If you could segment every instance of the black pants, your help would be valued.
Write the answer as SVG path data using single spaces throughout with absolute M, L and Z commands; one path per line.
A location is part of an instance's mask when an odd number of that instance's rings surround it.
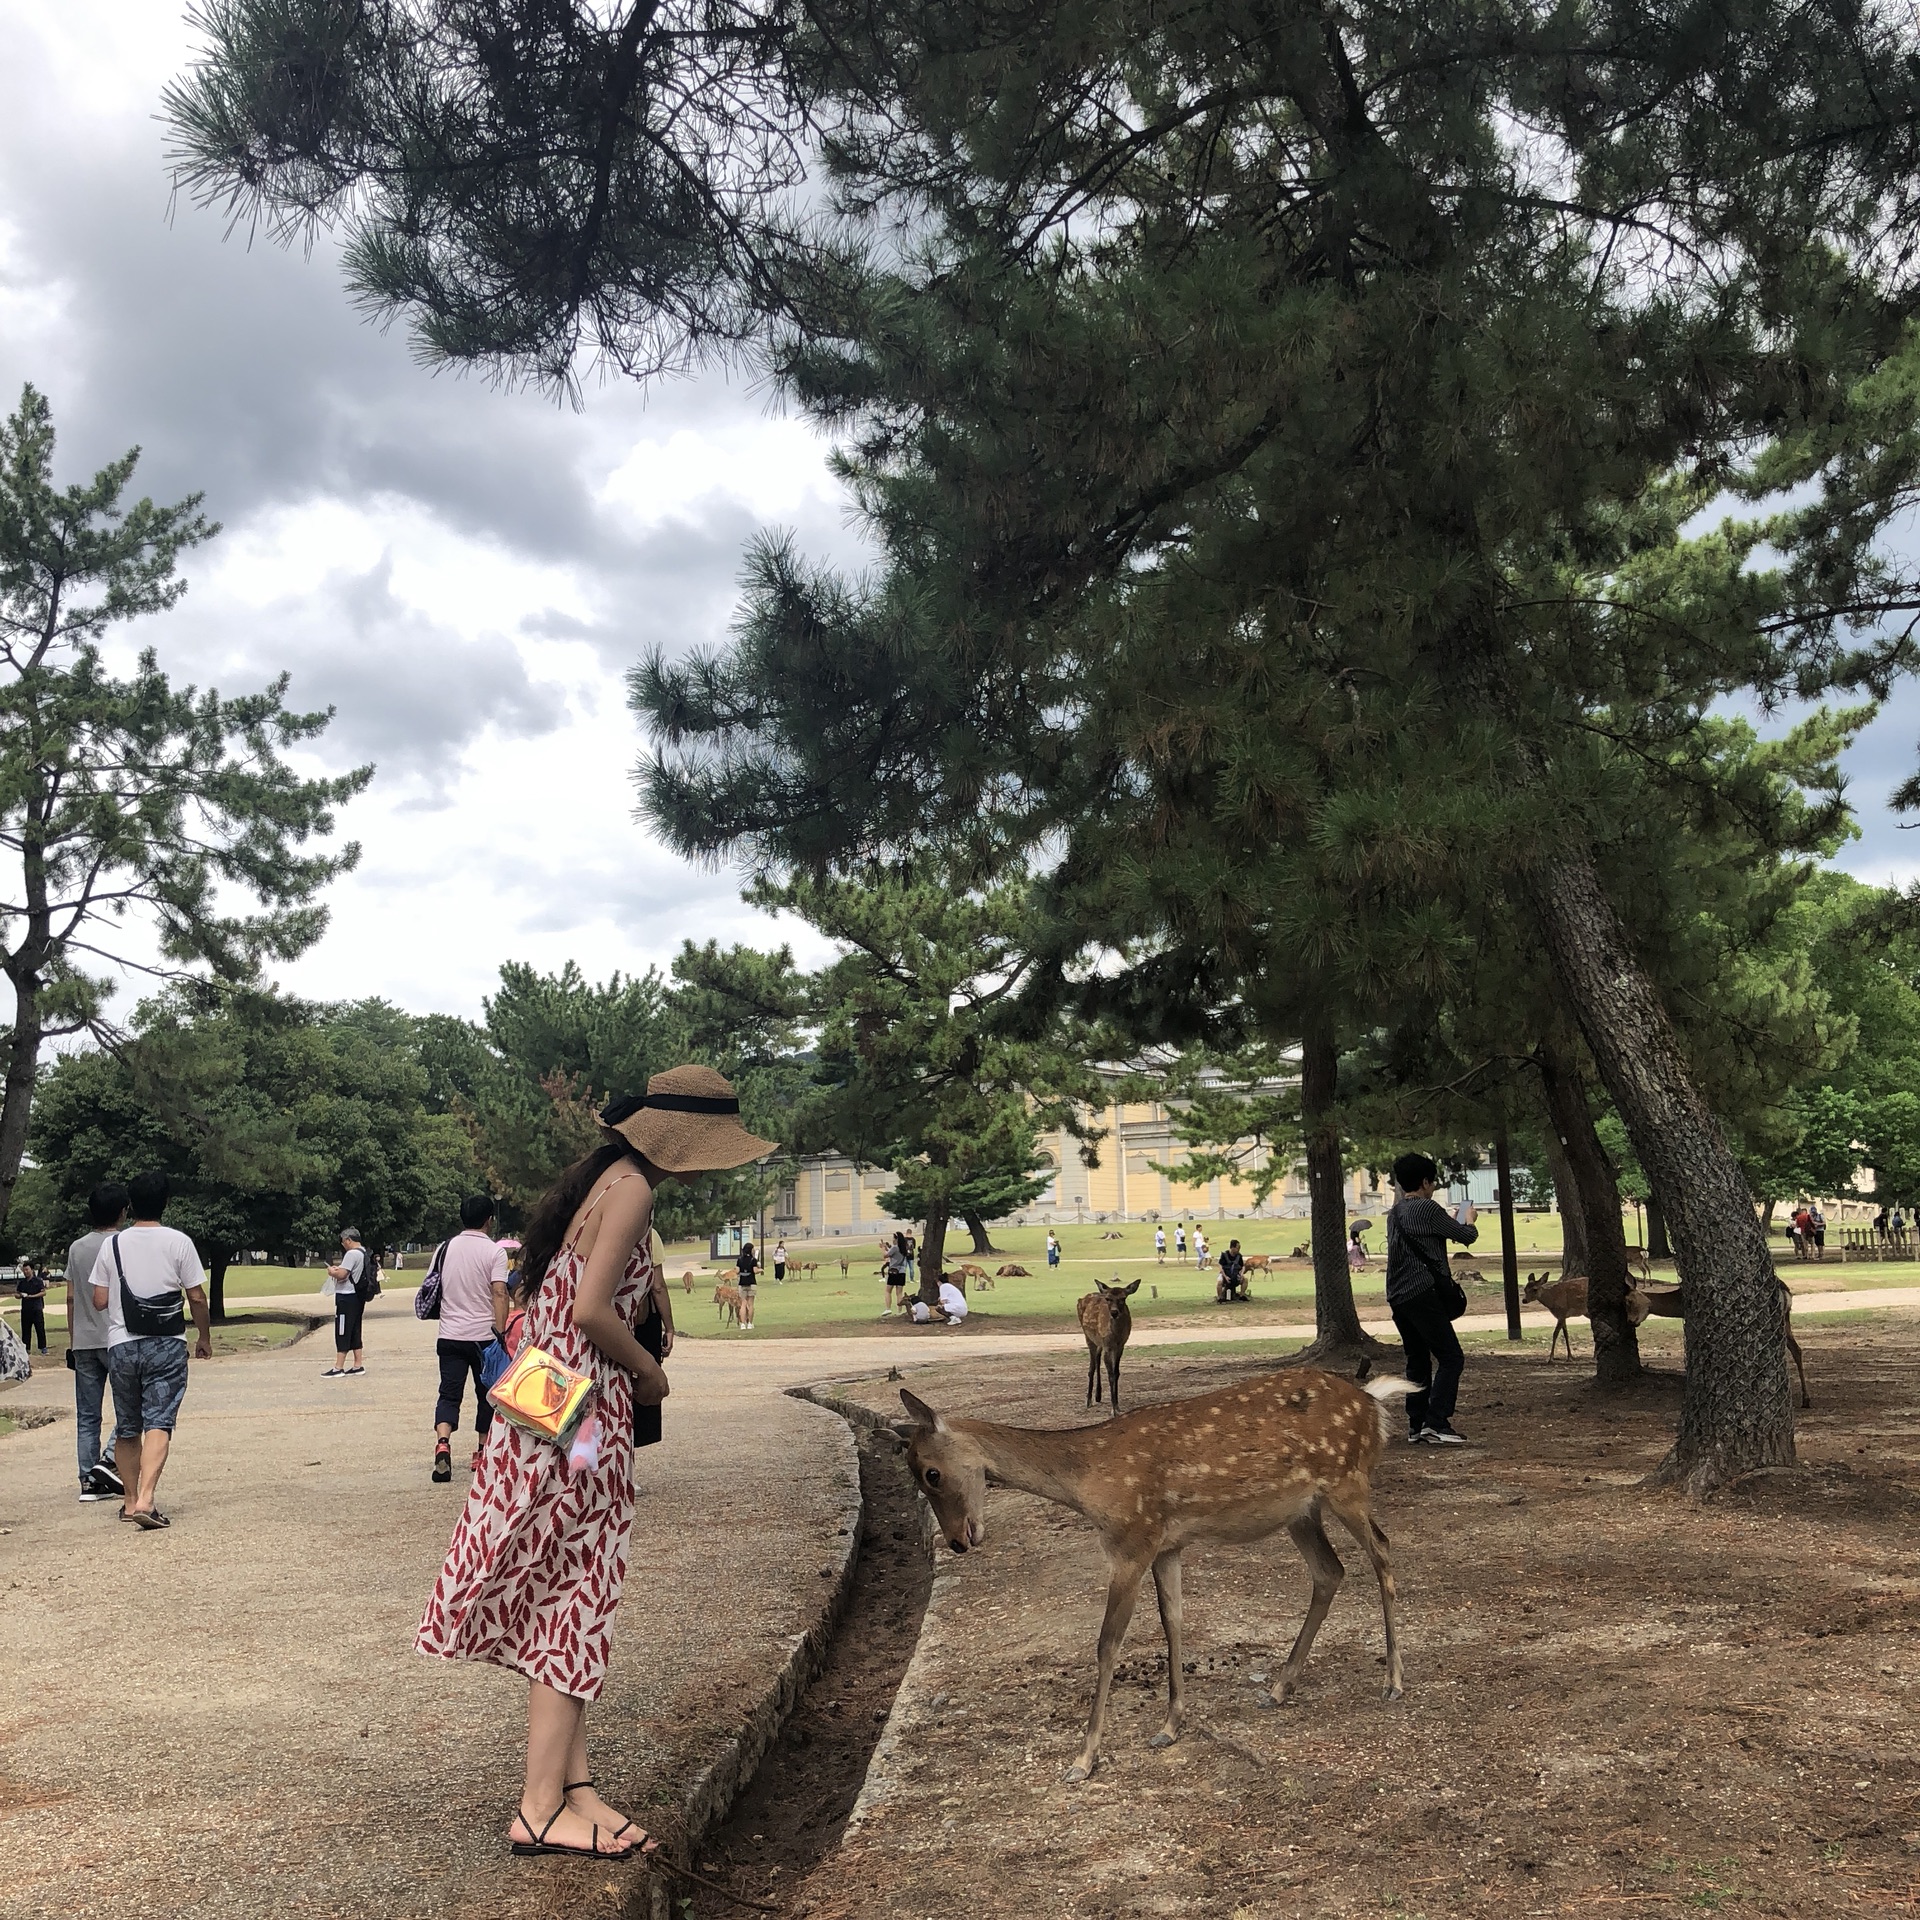
M 47 1351 L 44 1295 L 20 1297 L 22 1347 L 31 1344 L 33 1335 L 37 1330 L 39 1350 L 43 1353 Z
M 362 1323 L 365 1304 L 354 1291 L 335 1295 L 335 1338 L 337 1355 L 348 1355 L 362 1347 Z
M 1405 1350 L 1406 1374 L 1419 1390 L 1407 1400 L 1409 1430 L 1450 1426 L 1465 1359 L 1458 1338 L 1433 1287 L 1390 1309 Z
M 482 1385 L 482 1366 L 487 1344 L 475 1341 L 440 1338 L 436 1342 L 440 1377 L 434 1424 L 457 1428 L 466 1380 L 471 1376 L 476 1403 L 475 1432 L 482 1438 L 489 1432 L 494 1411 Z

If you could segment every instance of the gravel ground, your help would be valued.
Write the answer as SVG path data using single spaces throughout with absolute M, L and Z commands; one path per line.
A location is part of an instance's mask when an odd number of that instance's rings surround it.
M 609 1915 L 640 1906 L 634 1870 L 510 1859 L 503 1840 L 520 1784 L 524 1682 L 496 1669 L 424 1660 L 410 1638 L 464 1496 L 470 1433 L 457 1434 L 454 1484 L 429 1482 L 434 1330 L 411 1317 L 409 1295 L 385 1296 L 368 1315 L 369 1374 L 326 1381 L 327 1336 L 272 1353 L 196 1364 L 161 1497 L 172 1529 L 146 1535 L 75 1499 L 70 1374 L 51 1369 L 0 1400 L 0 1408 L 65 1407 L 65 1418 L 0 1440 L 0 1641 L 9 1651 L 0 1691 L 0 1916 L 184 1920 L 333 1915 L 362 1920 L 502 1920 Z M 664 1444 L 639 1456 L 634 1551 L 608 1688 L 589 1720 L 603 1792 L 670 1836 L 689 1789 L 760 1703 L 823 1602 L 822 1570 L 846 1551 L 854 1454 L 840 1419 L 772 1389 L 764 1352 L 707 1345 L 676 1353 Z

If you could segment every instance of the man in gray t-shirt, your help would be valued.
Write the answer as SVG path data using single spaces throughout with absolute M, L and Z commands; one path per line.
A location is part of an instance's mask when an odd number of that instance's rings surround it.
M 99 1253 L 112 1232 L 124 1224 L 128 1203 L 127 1189 L 115 1181 L 96 1186 L 88 1201 L 89 1231 L 71 1244 L 65 1270 L 70 1351 L 76 1398 L 77 1450 L 81 1503 L 122 1498 L 125 1488 L 114 1469 L 116 1441 L 110 1432 L 103 1451 L 101 1444 L 103 1397 L 109 1383 L 107 1311 L 95 1305 L 91 1279 Z

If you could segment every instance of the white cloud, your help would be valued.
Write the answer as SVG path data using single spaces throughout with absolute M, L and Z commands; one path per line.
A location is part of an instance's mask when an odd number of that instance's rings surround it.
M 186 563 L 192 590 L 174 612 L 118 636 L 127 650 L 151 643 L 173 676 L 237 693 L 289 670 L 294 704 L 338 708 L 312 767 L 378 763 L 373 790 L 342 812 L 342 835 L 364 843 L 362 866 L 331 892 L 335 923 L 322 944 L 283 975 L 293 990 L 325 998 L 378 994 L 414 1009 L 475 1013 L 504 959 L 579 963 L 593 976 L 669 961 L 683 938 L 820 943 L 744 908 L 733 877 L 679 862 L 634 822 L 631 769 L 641 745 L 620 677 L 645 646 L 719 642 L 732 615 L 742 543 L 764 520 L 797 526 L 811 552 L 857 555 L 822 442 L 806 423 L 769 414 L 764 396 L 714 377 L 660 387 L 589 386 L 585 413 L 418 368 L 402 332 L 369 328 L 348 305 L 325 237 L 309 256 L 226 234 L 220 216 L 170 202 L 158 99 L 192 45 L 178 10 L 107 0 L 0 0 L 8 53 L 0 78 L 0 405 L 30 379 L 50 395 L 69 480 L 138 442 L 144 450 L 137 488 L 167 499 L 198 489 L 226 531 Z

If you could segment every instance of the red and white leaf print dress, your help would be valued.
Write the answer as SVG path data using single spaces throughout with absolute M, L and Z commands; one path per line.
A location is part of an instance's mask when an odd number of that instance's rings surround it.
M 562 1451 L 496 1417 L 443 1567 L 417 1633 L 416 1649 L 424 1654 L 503 1665 L 575 1698 L 595 1700 L 603 1687 L 626 1570 L 633 1507 L 632 1470 L 633 1405 L 630 1374 L 606 1358 L 571 1321 L 584 1262 L 570 1243 L 556 1256 L 527 1313 L 525 1337 L 568 1366 L 595 1378 L 601 1431 L 597 1466 L 570 1474 Z M 654 1272 L 645 1240 L 632 1254 L 615 1292 L 615 1308 L 631 1327 L 641 1321 Z

